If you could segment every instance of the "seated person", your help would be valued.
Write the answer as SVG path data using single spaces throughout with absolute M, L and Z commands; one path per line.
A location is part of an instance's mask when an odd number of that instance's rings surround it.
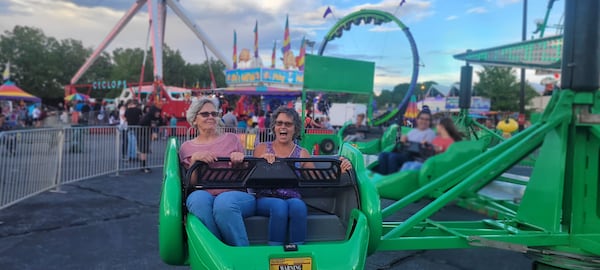
M 269 234 L 268 239 L 269 245 L 282 245 L 287 243 L 296 244 L 303 244 L 306 238 L 307 224 L 307 207 L 302 199 L 298 190 L 285 188 L 272 188 L 274 189 L 257 190 L 256 213 L 262 216 L 269 216 Z M 300 136 L 301 122 L 299 115 L 295 110 L 284 107 L 279 107 L 273 114 L 274 121 L 271 122 L 271 129 L 275 135 L 274 141 L 259 144 L 254 151 L 254 156 L 266 159 L 268 163 L 273 163 L 276 158 L 285 158 L 289 157 L 300 158 L 307 158 L 311 156 L 306 150 L 294 142 Z M 352 168 L 351 164 L 347 159 L 339 157 L 342 161 L 341 166 L 342 172 L 346 171 Z M 299 166 L 312 169 L 315 165 L 311 162 L 304 162 Z
M 344 142 L 345 141 L 353 142 L 360 139 L 364 139 L 366 136 L 364 132 L 363 131 L 367 128 L 363 123 L 365 118 L 365 114 L 364 113 L 360 113 L 359 115 L 358 113 L 356 120 L 356 124 L 353 126 L 356 128 L 356 132 L 354 134 L 348 135 L 344 138 Z
M 312 113 L 311 111 L 307 111 L 304 123 L 305 128 L 322 128 L 322 126 L 316 121 L 311 117 Z
M 435 153 L 438 154 L 446 151 L 451 144 L 457 141 L 461 141 L 461 134 L 456 127 L 453 122 L 450 118 L 442 118 L 436 127 L 437 136 L 432 140 L 431 145 Z M 416 161 L 411 161 L 405 162 L 402 166 L 400 170 L 402 171 L 407 170 L 416 170 L 420 169 L 424 161 L 425 160 Z
M 422 110 L 417 116 L 417 128 L 411 130 L 408 134 L 401 137 L 399 144 L 406 144 L 407 142 L 422 143 L 431 143 L 435 137 L 435 133 L 430 127 L 432 116 L 429 110 Z M 382 152 L 378 158 L 378 172 L 382 174 L 389 174 L 397 172 L 405 162 L 415 160 L 411 153 L 403 151 L 398 152 Z
M 219 189 L 200 189 L 194 191 L 187 197 L 186 204 L 188 211 L 195 216 L 218 238 L 226 244 L 233 246 L 248 246 L 249 242 L 243 218 L 254 215 L 255 209 L 255 196 L 241 190 Z M 218 157 L 230 157 L 232 164 L 240 164 L 244 158 L 244 148 L 236 135 L 231 133 L 220 133 L 217 128 L 222 123 L 218 116 L 217 106 L 211 99 L 202 98 L 192 103 L 186 113 L 186 117 L 191 126 L 198 130 L 198 137 L 183 143 L 180 148 L 179 153 L 180 161 L 187 169 L 198 160 L 214 166 L 230 166 L 226 164 L 219 164 L 215 163 Z M 197 181 L 193 175 L 190 184 L 195 185 Z

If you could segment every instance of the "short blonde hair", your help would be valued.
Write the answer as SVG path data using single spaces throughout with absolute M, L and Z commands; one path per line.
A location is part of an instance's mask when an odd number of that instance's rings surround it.
M 194 125 L 198 113 L 203 106 L 207 104 L 212 104 L 218 111 L 218 106 L 214 100 L 207 97 L 202 97 L 197 100 L 193 101 L 190 106 L 186 112 L 186 119 L 191 126 L 195 128 L 196 128 L 195 123 Z M 216 119 L 218 127 L 224 126 L 223 125 L 223 124 L 220 117 L 217 117 Z

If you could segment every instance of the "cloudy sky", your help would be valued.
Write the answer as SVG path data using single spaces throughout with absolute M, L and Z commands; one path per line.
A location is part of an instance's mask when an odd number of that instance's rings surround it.
M 471 49 L 481 49 L 519 41 L 521 36 L 523 0 L 407 0 L 399 7 L 400 0 L 374 0 L 370 1 L 347 0 L 179 0 L 181 4 L 195 23 L 203 30 L 218 49 L 231 61 L 234 29 L 238 34 L 238 51 L 242 48 L 252 49 L 254 23 L 258 20 L 260 55 L 266 65 L 270 64 L 271 52 L 275 40 L 281 47 L 286 15 L 289 19 L 293 50 L 297 51 L 303 37 L 317 42 L 317 48 L 325 35 L 333 26 L 337 20 L 352 12 L 366 8 L 383 10 L 393 14 L 409 28 L 417 44 L 422 64 L 419 81 L 433 80 L 446 85 L 458 81 L 461 62 L 453 59 L 452 55 Z M 85 46 L 96 48 L 136 0 L 1 0 L 0 5 L 0 32 L 9 31 L 16 25 L 25 25 L 40 28 L 49 36 L 82 40 Z M 344 57 L 376 62 L 376 92 L 399 83 L 408 82 L 411 75 L 411 54 L 407 39 L 402 31 L 393 23 L 380 26 L 367 25 L 355 26 L 340 38 L 328 43 L 324 55 Z M 201 43 L 173 12 L 168 12 L 165 42 L 172 48 L 180 50 L 187 62 L 198 63 L 205 60 Z M 107 49 L 110 50 L 120 47 L 144 47 L 148 27 L 148 10 L 145 5 Z M 532 38 L 536 20 L 542 19 L 546 11 L 547 0 L 529 0 L 527 26 L 528 38 Z M 558 24 L 563 14 L 564 1 L 558 1 L 551 13 L 550 24 Z M 333 14 L 324 19 L 323 14 L 328 6 L 333 10 Z M 535 82 L 540 80 L 528 70 L 528 80 Z M 554 34 L 555 30 L 549 29 L 546 36 Z

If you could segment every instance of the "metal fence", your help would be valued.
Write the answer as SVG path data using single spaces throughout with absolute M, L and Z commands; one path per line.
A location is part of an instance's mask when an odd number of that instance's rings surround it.
M 138 170 L 144 168 L 140 153 L 146 152 L 145 168 L 162 168 L 168 138 L 175 135 L 180 143 L 195 137 L 196 129 L 181 127 L 162 127 L 158 128 L 138 127 L 130 127 L 126 130 L 121 130 L 115 126 L 66 126 L 54 128 L 17 130 L 0 133 L 0 210 L 42 192 L 53 189 L 59 190 L 62 184 L 74 182 L 102 175 L 113 174 L 117 175 L 123 171 Z M 252 155 L 254 148 L 258 143 L 272 140 L 272 134 L 266 129 L 250 129 L 222 128 L 223 132 L 236 133 L 245 149 L 245 155 Z

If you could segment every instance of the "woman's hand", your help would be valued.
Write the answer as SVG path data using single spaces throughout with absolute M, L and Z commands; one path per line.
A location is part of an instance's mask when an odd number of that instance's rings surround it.
M 269 164 L 273 164 L 276 158 L 275 154 L 270 153 L 266 153 L 260 156 L 260 157 L 265 159 Z
M 244 153 L 240 152 L 232 152 L 230 155 L 230 157 L 231 163 L 236 164 L 241 163 L 244 159 L 245 156 Z
M 201 152 L 194 152 L 190 158 L 190 163 L 193 164 L 198 161 L 201 161 L 206 163 L 209 164 L 216 161 L 217 160 L 217 156 L 214 153 L 205 151 Z
M 352 165 L 349 160 L 344 157 L 341 156 L 339 159 L 341 160 L 341 164 L 340 165 L 342 173 L 343 173 L 352 169 Z

